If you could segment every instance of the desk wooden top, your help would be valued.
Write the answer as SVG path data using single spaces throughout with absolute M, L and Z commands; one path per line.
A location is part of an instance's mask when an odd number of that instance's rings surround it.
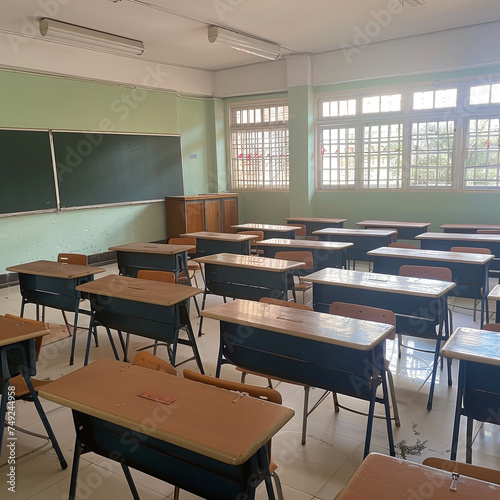
M 460 359 L 493 365 L 500 366 L 500 333 L 491 331 L 460 327 L 459 326 L 446 342 L 440 351 L 442 355 L 451 358 Z
M 345 222 L 349 219 L 339 218 L 327 218 L 307 217 L 289 217 L 283 219 L 287 221 L 304 222 L 312 222 L 327 223 L 331 223 L 336 224 Z
M 130 243 L 127 244 L 109 247 L 109 250 L 123 252 L 144 253 L 169 255 L 176 254 L 197 248 L 193 245 L 177 245 L 167 244 L 145 243 Z
M 353 246 L 354 244 L 350 242 L 336 242 L 324 241 L 306 240 L 286 239 L 274 238 L 260 241 L 257 242 L 258 246 L 262 247 L 266 246 L 277 247 L 291 247 L 315 250 L 325 250 L 338 251 Z
M 9 267 L 6 270 L 24 274 L 36 275 L 66 279 L 73 279 L 87 276 L 102 272 L 106 269 L 97 267 L 63 263 L 53 261 L 39 260 L 41 261 L 36 261 Z
M 301 227 L 290 225 L 276 225 L 253 223 L 246 223 L 244 224 L 232 225 L 231 227 L 238 229 L 259 230 L 268 231 L 285 232 L 294 231 L 302 229 Z
M 385 237 L 393 235 L 398 232 L 395 230 L 391 230 L 361 229 L 339 228 L 326 228 L 314 231 L 313 230 L 312 234 L 317 235 L 343 235 L 352 236 L 379 237 Z
M 0 316 L 0 347 L 46 335 L 50 333 L 45 327 L 44 325 L 39 326 L 32 323 L 23 321 L 22 318 L 14 318 L 6 316 Z
M 489 300 L 500 301 L 500 285 L 498 284 L 489 292 L 488 297 Z
M 251 235 L 235 233 L 207 232 L 204 231 L 200 232 L 187 233 L 179 235 L 182 237 L 193 237 L 197 239 L 205 239 L 221 241 L 229 241 L 236 242 L 250 240 L 259 238 L 255 235 Z
M 453 282 L 400 276 L 369 272 L 353 271 L 343 269 L 331 268 L 326 268 L 306 276 L 300 277 L 303 281 L 321 284 L 342 286 L 344 287 L 366 289 L 377 291 L 407 295 L 412 295 L 437 298 L 447 293 L 457 285 Z
M 293 409 L 247 396 L 239 397 L 233 392 L 142 367 L 110 359 L 102 359 L 46 385 L 38 392 L 41 397 L 79 411 L 145 434 L 203 455 L 233 465 L 244 463 L 280 429 L 294 414 Z M 159 393 L 175 400 L 172 404 L 167 405 L 137 396 L 145 392 Z
M 473 499 L 492 500 L 498 498 L 500 494 L 500 486 L 473 478 L 461 475 L 458 479 L 456 491 L 450 489 L 452 478 L 451 473 L 405 460 L 371 452 L 365 459 L 359 468 L 336 498 L 336 500 L 414 500 L 426 498 L 444 500 L 466 500 Z
M 109 275 L 102 278 L 77 286 L 76 289 L 82 292 L 109 297 L 164 306 L 171 306 L 188 299 L 202 292 L 200 288 L 184 285 L 129 277 L 118 275 Z
M 193 259 L 193 260 L 200 263 L 221 265 L 231 267 L 247 268 L 272 272 L 283 272 L 298 268 L 304 267 L 306 263 L 286 260 L 245 255 L 224 253 L 220 253 Z
M 419 260 L 432 260 L 445 262 L 471 264 L 474 265 L 484 265 L 494 258 L 494 255 L 484 254 L 479 254 L 463 252 L 455 252 L 435 250 L 401 248 L 393 247 L 382 247 L 369 251 L 366 255 L 382 257 L 409 258 Z
M 431 223 L 423 222 L 409 222 L 393 221 L 371 220 L 364 220 L 355 224 L 359 226 L 379 227 L 402 228 L 423 228 L 427 227 L 431 225 Z
M 237 300 L 201 311 L 202 316 L 213 319 L 276 332 L 320 342 L 347 347 L 358 350 L 371 350 L 388 336 L 394 330 L 392 325 L 350 318 L 312 311 L 292 308 L 255 301 L 241 300 Z
M 439 227 L 444 230 L 451 230 L 455 229 L 458 230 L 462 229 L 467 230 L 475 230 L 479 229 L 496 230 L 500 230 L 500 225 L 490 224 L 444 224 Z
M 500 234 L 469 233 L 435 232 L 428 232 L 416 236 L 415 239 L 422 240 L 456 240 L 478 242 L 500 242 Z

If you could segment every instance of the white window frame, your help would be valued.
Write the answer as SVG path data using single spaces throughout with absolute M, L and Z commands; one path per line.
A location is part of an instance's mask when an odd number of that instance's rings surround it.
M 284 99 L 237 102 L 228 106 L 228 160 L 231 190 L 238 191 L 289 191 L 289 138 L 288 115 L 288 101 Z M 235 123 L 237 112 L 243 110 L 252 110 L 268 108 L 278 108 L 283 106 L 287 107 L 284 120 L 276 120 L 271 122 Z M 244 134 L 250 138 L 254 135 L 254 145 L 249 146 L 247 141 L 240 142 L 239 154 L 235 152 L 233 140 L 235 134 Z M 283 139 L 277 143 L 271 141 L 269 147 L 257 136 L 276 133 Z M 240 181 L 235 178 L 238 173 L 242 173 Z M 269 174 L 274 172 L 274 178 L 270 179 Z
M 500 84 L 500 74 L 485 81 L 478 79 L 474 81 L 462 79 L 454 81 L 450 80 L 438 84 L 434 82 L 421 85 L 406 85 L 369 88 L 355 93 L 338 92 L 316 94 L 316 169 L 316 190 L 321 191 L 343 190 L 384 191 L 483 191 L 500 190 L 500 167 L 498 177 L 498 187 L 466 186 L 465 172 L 467 157 L 468 124 L 470 119 L 493 118 L 500 118 L 500 103 L 489 104 L 469 104 L 470 89 L 475 86 Z M 418 121 L 453 121 L 455 125 L 454 141 L 452 155 L 452 177 L 450 186 L 411 186 L 410 176 L 411 168 L 411 123 Z M 384 123 L 393 123 L 401 119 L 404 123 L 402 164 L 403 166 L 403 179 L 401 188 L 389 187 L 368 187 L 363 185 L 364 160 L 363 155 L 363 127 Z M 347 125 L 356 127 L 356 180 L 353 186 L 321 186 L 322 157 L 320 150 L 321 132 L 330 127 Z M 429 109 L 413 110 L 413 93 L 418 92 L 446 90 L 451 88 L 457 88 L 457 106 Z M 388 95 L 402 93 L 401 112 L 371 113 L 362 113 L 363 98 L 378 95 Z M 356 99 L 356 116 L 329 117 L 322 118 L 321 112 L 324 101 Z

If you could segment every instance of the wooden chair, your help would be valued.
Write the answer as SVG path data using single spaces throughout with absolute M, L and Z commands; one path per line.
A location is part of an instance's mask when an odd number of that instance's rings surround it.
M 172 375 L 177 375 L 175 368 L 168 362 L 150 353 L 143 351 L 139 351 L 134 357 L 132 363 L 136 365 L 151 369 Z
M 305 264 L 299 271 L 300 274 L 309 274 L 314 270 L 314 264 L 313 255 L 311 251 L 282 251 L 276 252 L 274 258 L 279 259 L 300 262 L 304 262 Z M 303 281 L 294 284 L 294 278 L 296 271 L 291 275 L 290 287 L 292 290 L 294 300 L 296 303 L 296 292 L 303 292 L 303 298 L 302 302 L 305 303 L 305 293 L 312 288 L 312 283 Z
M 318 403 L 309 411 L 309 402 L 310 386 L 309 386 L 285 379 L 281 378 L 274 378 L 272 379 L 263 374 L 256 372 L 246 370 L 236 367 L 237 370 L 242 372 L 241 383 L 245 383 L 246 375 L 249 374 L 267 378 L 269 388 L 273 388 L 272 380 L 288 383 L 295 385 L 299 385 L 304 387 L 304 397 L 303 412 L 302 431 L 301 444 L 305 445 L 306 440 L 307 422 L 307 418 L 312 411 L 318 406 L 320 402 L 324 400 L 328 392 L 323 395 Z M 310 306 L 273 298 L 269 297 L 262 297 L 259 302 L 267 303 L 280 306 L 312 311 L 313 310 Z
M 469 253 L 486 254 L 491 255 L 491 251 L 489 248 L 477 247 L 465 247 L 455 246 L 450 248 L 450 252 L 458 252 Z M 476 321 L 478 300 L 474 298 L 473 313 L 473 321 Z M 488 301 L 486 301 L 486 319 L 489 315 Z
M 402 339 L 403 335 L 407 335 L 419 338 L 431 339 L 436 341 L 436 346 L 434 351 L 413 346 L 411 348 L 417 351 L 434 353 L 436 364 L 438 360 L 441 341 L 445 341 L 449 338 L 449 334 L 453 331 L 453 324 L 452 315 L 449 307 L 445 314 L 445 328 L 443 337 L 438 337 L 436 331 L 437 323 L 429 320 L 428 325 L 420 324 L 418 330 L 414 328 L 403 332 L 397 331 L 398 341 L 398 357 L 401 357 L 401 347 L 408 347 L 403 344 Z M 401 276 L 430 279 L 445 281 L 453 281 L 452 273 L 450 269 L 445 267 L 433 266 L 405 265 L 400 267 L 399 274 Z M 451 385 L 451 359 L 447 358 L 448 378 L 448 385 Z M 433 392 L 435 381 L 435 371 L 433 367 L 433 374 L 431 382 L 431 394 Z M 407 325 L 411 325 L 411 318 L 407 321 Z M 441 356 L 441 368 L 443 365 L 443 359 Z
M 247 231 L 239 231 L 238 234 L 254 235 L 258 238 L 253 239 L 251 245 L 251 253 L 255 255 L 263 255 L 264 251 L 260 249 L 256 243 L 257 241 L 261 241 L 264 240 L 264 232 L 262 231 L 255 230 Z
M 188 255 L 196 253 L 196 238 L 190 237 L 178 237 L 174 238 L 170 238 L 168 241 L 169 244 L 176 245 L 194 245 L 193 249 L 188 251 Z M 196 275 L 196 271 L 201 271 L 201 265 L 197 262 L 188 259 L 188 267 L 189 279 L 194 279 L 196 285 L 198 288 L 198 284 Z M 183 284 L 187 283 L 189 281 L 185 271 L 179 273 L 177 282 Z
M 478 234 L 500 234 L 500 230 L 494 229 L 479 229 L 475 232 Z
M 395 340 L 396 316 L 392 311 L 384 309 L 342 302 L 334 302 L 330 305 L 329 312 L 331 314 L 352 318 L 389 324 L 395 327 L 392 333 L 387 339 Z M 396 427 L 400 427 L 400 421 L 396 398 L 393 375 L 389 368 L 389 362 L 386 358 L 385 364 L 388 381 L 388 386 L 390 391 L 393 408 L 394 419 Z M 339 412 L 340 408 L 363 415 L 367 414 L 339 404 L 337 394 L 333 393 L 335 412 Z M 385 415 L 375 415 L 373 417 L 385 419 Z
M 88 265 L 88 259 L 87 255 L 83 254 L 73 253 L 59 253 L 58 256 L 57 261 L 61 263 L 80 265 Z M 72 334 L 72 325 L 68 321 L 65 310 L 61 310 L 65 326 L 70 337 Z M 96 342 L 97 344 L 97 337 Z
M 477 479 L 495 484 L 500 485 L 500 470 L 493 469 L 470 464 L 461 462 L 454 461 L 438 457 L 427 457 L 422 463 L 427 466 L 453 473 L 456 472 L 461 475 Z
M 271 388 L 258 386 L 235 382 L 213 377 L 189 370 L 185 369 L 183 373 L 184 378 L 192 380 L 228 390 L 246 394 L 252 397 L 265 400 L 277 404 L 282 404 L 282 399 L 281 394 L 277 391 Z M 278 499 L 283 500 L 283 494 L 280 480 L 276 472 L 278 466 L 271 453 L 271 440 L 268 444 L 270 476 L 274 478 Z M 236 421 L 234 425 L 239 425 Z
M 175 283 L 176 281 L 174 272 L 158 270 L 144 270 L 142 269 L 137 272 L 137 279 L 146 279 L 155 281 L 159 281 L 171 283 Z
M 388 246 L 388 247 L 403 248 L 413 249 L 417 249 L 419 248 L 417 245 L 409 243 L 391 242 Z

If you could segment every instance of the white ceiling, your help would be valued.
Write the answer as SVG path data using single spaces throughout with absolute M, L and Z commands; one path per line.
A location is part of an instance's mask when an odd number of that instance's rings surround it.
M 358 43 L 376 42 L 500 20 L 500 0 L 426 0 L 426 5 L 414 7 L 405 4 L 402 10 L 398 0 L 183 0 L 0 0 L 0 34 L 9 37 L 20 34 L 27 38 L 41 38 L 37 28 L 40 17 L 47 17 L 144 41 L 145 51 L 138 59 L 205 70 L 215 70 L 260 62 L 264 59 L 209 42 L 207 36 L 208 25 L 213 24 L 239 31 L 277 43 L 286 48 L 285 55 L 293 52 L 314 54 L 348 47 Z

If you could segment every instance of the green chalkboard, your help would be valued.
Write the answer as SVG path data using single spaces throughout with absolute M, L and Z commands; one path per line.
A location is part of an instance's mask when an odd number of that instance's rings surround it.
M 0 130 L 0 214 L 5 214 L 46 210 L 55 210 L 57 207 L 49 137 L 49 131 L 17 130 Z
M 61 208 L 77 207 L 160 199 L 167 196 L 184 194 L 181 143 L 180 136 L 112 134 L 73 132 L 53 132 L 53 137 Z

